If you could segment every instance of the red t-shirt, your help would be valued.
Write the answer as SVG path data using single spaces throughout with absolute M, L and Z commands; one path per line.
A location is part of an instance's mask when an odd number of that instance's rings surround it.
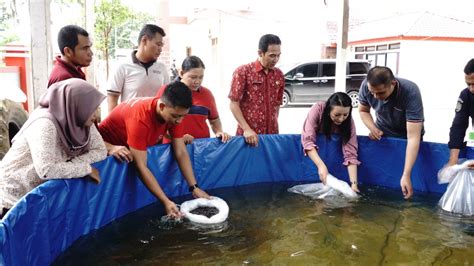
M 99 130 L 104 140 L 105 141 L 114 145 L 118 145 L 127 146 L 139 150 L 145 150 L 149 147 L 161 143 L 168 131 L 172 138 L 181 138 L 183 135 L 182 124 L 174 125 L 160 122 L 156 113 L 157 104 L 159 97 L 145 97 L 143 98 L 134 98 L 122 103 L 115 107 L 111 113 L 99 125 Z
M 200 87 L 198 91 L 192 91 L 192 105 L 190 109 L 188 114 L 184 117 L 181 123 L 183 126 L 183 133 L 188 134 L 196 138 L 210 138 L 210 133 L 208 125 L 206 122 L 207 119 L 212 120 L 219 118 L 219 116 L 216 105 L 215 100 L 210 90 L 204 87 Z M 157 97 L 161 97 L 167 85 L 164 85 L 158 90 Z
M 62 60 L 60 56 L 56 57 L 56 62 L 50 74 L 48 82 L 48 87 L 57 82 L 72 78 L 79 78 L 85 80 L 86 80 L 86 77 L 84 73 L 81 69 L 81 67 L 76 67 Z

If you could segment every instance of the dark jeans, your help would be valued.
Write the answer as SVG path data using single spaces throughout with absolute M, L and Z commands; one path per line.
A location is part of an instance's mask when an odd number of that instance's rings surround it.
M 9 209 L 4 208 L 3 207 L 2 212 L 0 216 L 0 219 L 4 217 L 9 210 Z

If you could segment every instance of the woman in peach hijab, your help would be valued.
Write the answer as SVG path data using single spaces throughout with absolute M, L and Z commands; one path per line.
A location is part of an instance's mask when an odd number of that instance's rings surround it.
M 14 138 L 12 145 L 0 164 L 0 208 L 2 217 L 23 196 L 42 183 L 50 179 L 63 179 L 89 177 L 97 183 L 100 182 L 99 172 L 90 164 L 104 159 L 107 154 L 104 143 L 94 124 L 96 111 L 105 96 L 84 80 L 78 79 L 69 79 L 52 85 L 39 101 L 39 108 L 34 110 L 25 124 Z

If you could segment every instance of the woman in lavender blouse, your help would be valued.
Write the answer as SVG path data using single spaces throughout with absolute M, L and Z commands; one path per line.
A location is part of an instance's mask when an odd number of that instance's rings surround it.
M 349 176 L 352 190 L 358 193 L 357 172 L 357 166 L 361 163 L 357 158 L 358 146 L 355 125 L 351 115 L 352 110 L 351 99 L 346 93 L 340 92 L 336 92 L 330 96 L 326 102 L 316 103 L 310 110 L 304 123 L 301 138 L 302 145 L 305 153 L 314 163 L 318 169 L 318 173 L 321 181 L 326 185 L 326 179 L 328 174 L 328 170 L 325 164 L 318 154 L 318 147 L 316 144 L 317 133 L 321 133 L 325 135 L 329 138 L 332 133 L 337 133 L 341 136 L 344 161 L 343 164 L 347 166 Z

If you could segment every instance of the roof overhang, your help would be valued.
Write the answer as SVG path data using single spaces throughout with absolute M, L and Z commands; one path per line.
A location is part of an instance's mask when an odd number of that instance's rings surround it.
M 372 43 L 390 42 L 397 41 L 409 40 L 422 41 L 433 41 L 456 42 L 474 42 L 474 38 L 464 37 L 455 37 L 433 36 L 407 36 L 399 35 L 401 36 L 396 36 L 376 38 L 353 41 L 348 42 L 348 45 L 354 45 Z

